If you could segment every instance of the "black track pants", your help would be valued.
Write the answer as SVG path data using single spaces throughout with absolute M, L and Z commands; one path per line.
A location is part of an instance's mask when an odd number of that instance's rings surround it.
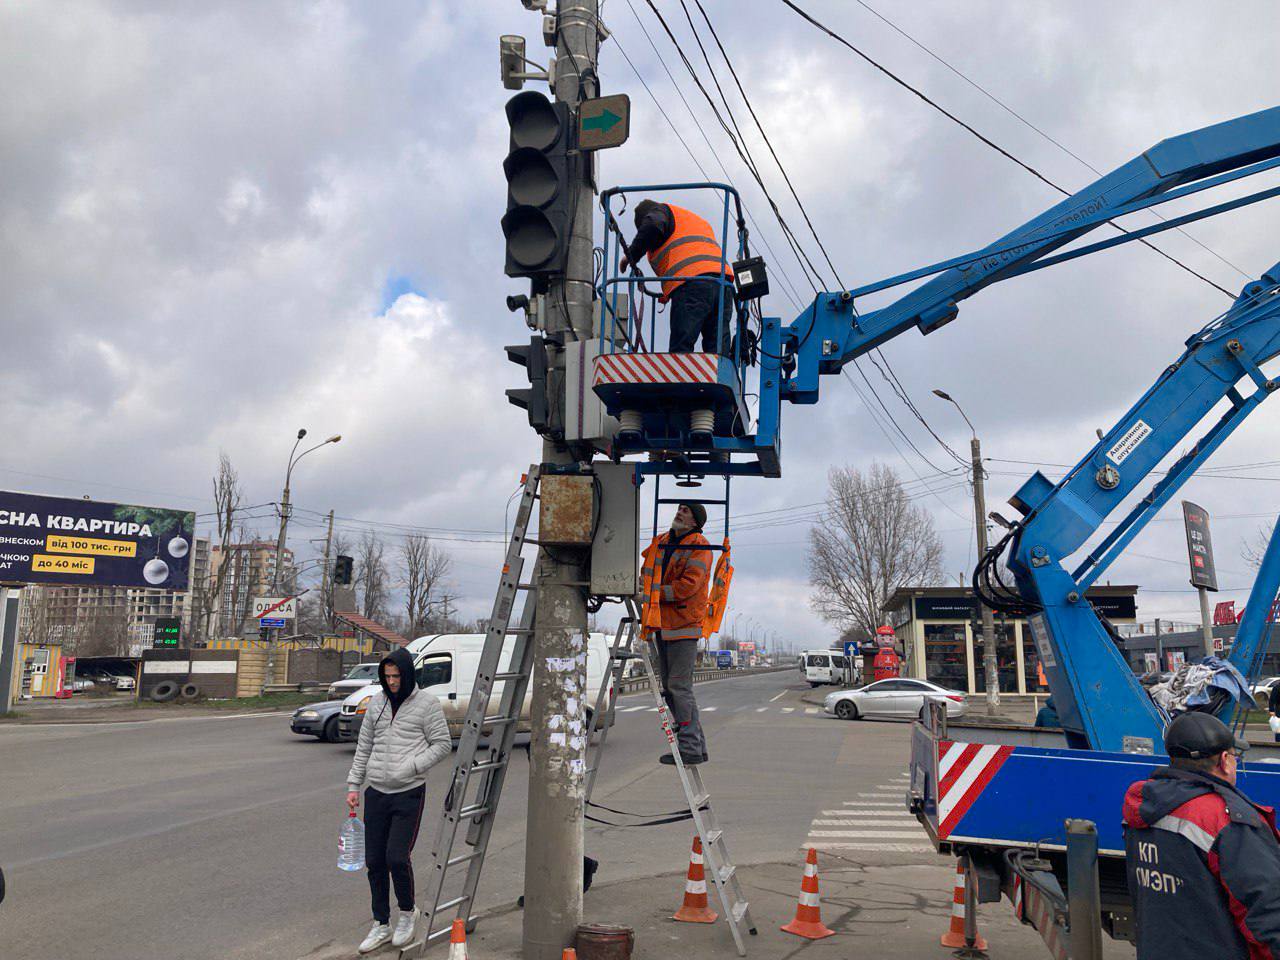
M 425 800 L 425 784 L 405 792 L 386 794 L 372 787 L 365 788 L 366 863 L 371 893 L 373 919 L 381 923 L 388 923 L 390 914 L 389 903 L 390 885 L 393 880 L 398 904 L 402 911 L 411 911 L 415 904 L 414 876 L 410 857 L 417 837 Z

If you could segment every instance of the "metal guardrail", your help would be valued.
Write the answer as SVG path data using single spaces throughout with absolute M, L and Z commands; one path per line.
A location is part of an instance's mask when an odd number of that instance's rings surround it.
M 753 675 L 787 671 L 795 671 L 797 667 L 793 665 L 720 670 L 719 668 L 695 670 L 692 678 L 695 683 Z M 626 678 L 619 685 L 619 694 L 626 693 L 642 688 L 647 682 L 644 677 Z

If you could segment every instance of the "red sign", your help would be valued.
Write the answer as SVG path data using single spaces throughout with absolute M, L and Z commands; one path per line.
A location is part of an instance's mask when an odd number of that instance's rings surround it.
M 1218 602 L 1214 608 L 1213 625 L 1231 625 L 1236 624 L 1237 620 L 1233 601 Z

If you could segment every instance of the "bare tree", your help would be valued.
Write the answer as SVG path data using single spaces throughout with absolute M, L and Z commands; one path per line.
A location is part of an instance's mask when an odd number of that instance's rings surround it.
M 238 528 L 238 515 L 243 499 L 243 492 L 238 475 L 226 453 L 220 451 L 218 468 L 213 481 L 215 533 L 218 563 L 213 562 L 214 555 L 211 550 L 208 575 L 200 583 L 193 580 L 191 587 L 196 641 L 207 641 L 210 637 L 212 623 L 218 612 L 229 579 L 239 580 L 237 567 L 243 562 L 240 554 L 245 532 Z M 238 631 L 239 623 L 230 625 L 232 629 Z
M 828 509 L 810 531 L 809 578 L 814 590 L 811 601 L 816 612 L 829 621 L 873 635 L 877 626 L 883 623 L 886 601 L 896 588 L 911 585 L 928 585 L 938 582 L 942 575 L 942 545 L 929 514 L 910 501 L 895 470 L 875 462 L 865 473 L 851 467 L 833 468 L 829 473 Z
M 77 632 L 79 636 L 76 646 L 76 654 L 80 657 L 105 656 L 128 656 L 130 644 L 129 631 L 129 618 L 123 609 L 110 608 L 96 611 L 80 624 Z
M 400 584 L 404 590 L 405 636 L 416 637 L 426 632 L 428 620 L 430 616 L 433 596 L 451 572 L 452 558 L 441 548 L 432 543 L 429 538 L 420 534 L 407 534 L 401 543 L 400 558 Z
M 360 591 L 360 611 L 363 616 L 376 620 L 385 614 L 389 595 L 388 573 L 384 556 L 385 544 L 377 533 L 366 531 L 356 547 L 355 564 L 356 581 Z
M 20 641 L 27 643 L 43 644 L 49 641 L 52 625 L 52 601 L 50 595 L 51 587 L 43 585 L 30 585 L 23 590 Z
M 1274 528 L 1265 525 L 1258 528 L 1252 536 L 1241 545 L 1241 557 L 1255 570 L 1261 566 L 1262 560 L 1270 541 Z

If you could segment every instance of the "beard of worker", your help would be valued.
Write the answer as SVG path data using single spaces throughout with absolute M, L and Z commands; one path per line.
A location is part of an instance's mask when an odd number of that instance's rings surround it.
M 678 507 L 671 523 L 671 531 L 674 537 L 682 537 L 693 531 L 702 529 L 705 524 L 706 518 L 705 508 L 702 504 L 694 503 L 682 503 Z

